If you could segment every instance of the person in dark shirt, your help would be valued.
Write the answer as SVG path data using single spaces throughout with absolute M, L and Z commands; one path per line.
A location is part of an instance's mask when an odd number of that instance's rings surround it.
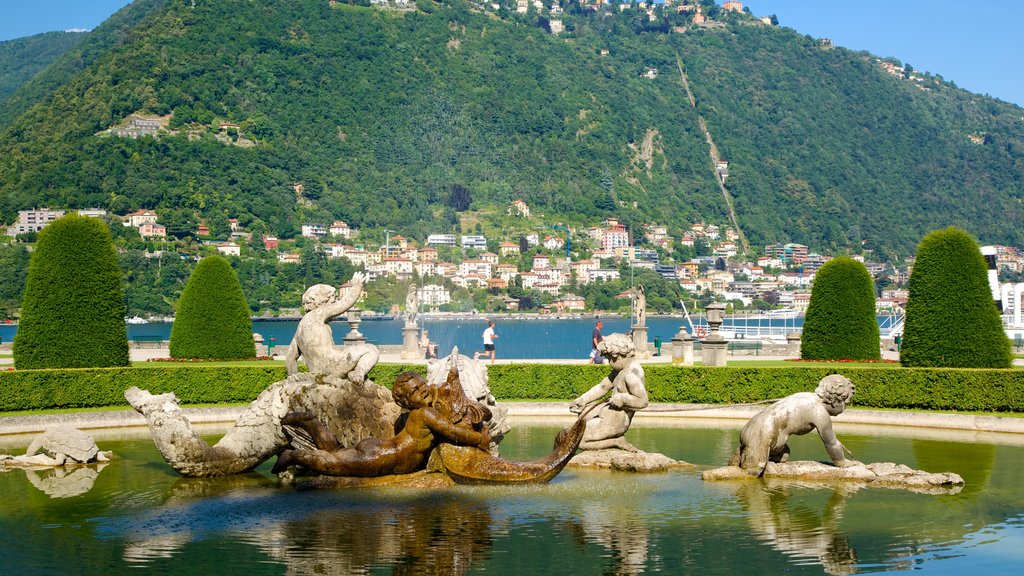
M 592 337 L 591 341 L 592 347 L 589 363 L 592 364 L 599 364 L 603 363 L 603 358 L 598 350 L 598 344 L 604 339 L 601 331 L 602 327 L 602 320 L 597 320 L 595 327 L 592 333 Z

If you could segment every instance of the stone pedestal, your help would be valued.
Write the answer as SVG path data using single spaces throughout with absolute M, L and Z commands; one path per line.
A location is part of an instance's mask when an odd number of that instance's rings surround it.
M 672 364 L 677 365 L 692 366 L 694 363 L 694 339 L 685 329 L 681 327 L 678 333 L 672 339 Z
M 648 334 L 646 326 L 632 326 L 632 337 L 636 352 L 636 358 L 642 359 L 651 358 L 652 356 L 647 338 Z
M 801 334 L 798 332 L 791 332 L 786 335 L 787 344 L 786 355 L 792 358 L 799 358 L 801 354 Z
M 717 333 L 711 333 L 713 334 L 703 341 L 702 346 L 702 362 L 704 366 L 711 366 L 718 367 L 726 365 L 728 342 L 720 338 Z
M 364 344 L 366 340 L 365 336 L 358 331 L 358 327 L 361 322 L 361 312 L 358 310 L 353 308 L 347 312 L 346 319 L 350 326 L 350 330 L 343 339 L 345 346 L 352 345 Z
M 424 354 L 419 350 L 418 337 L 419 327 L 414 323 L 406 323 L 402 330 L 403 338 L 403 344 L 401 354 L 401 359 L 414 359 L 421 358 Z

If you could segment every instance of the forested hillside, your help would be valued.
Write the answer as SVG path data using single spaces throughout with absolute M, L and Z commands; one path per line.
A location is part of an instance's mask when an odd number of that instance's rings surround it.
M 0 42 L 0 101 L 6 99 L 22 85 L 64 53 L 81 41 L 84 36 L 82 32 L 51 32 L 8 41 Z
M 615 215 L 633 227 L 656 221 L 677 230 L 699 220 L 728 224 L 727 209 L 700 125 L 702 117 L 726 161 L 739 224 L 754 244 L 794 240 L 820 251 L 859 249 L 862 243 L 886 256 L 908 255 L 925 231 L 955 223 L 989 242 L 1022 243 L 1020 201 L 1024 193 L 1024 109 L 959 90 L 935 77 L 918 82 L 891 76 L 868 54 L 825 49 L 788 29 L 764 26 L 745 15 L 724 15 L 721 26 L 669 34 L 669 16 L 650 22 L 635 9 L 603 15 L 568 4 L 565 34 L 551 35 L 547 18 L 506 10 L 489 14 L 456 0 L 445 5 L 422 0 L 417 11 L 389 11 L 317 0 L 138 1 L 113 19 L 0 107 L 0 215 L 9 223 L 20 209 L 35 206 L 103 207 L 119 213 L 142 208 L 158 209 L 170 232 L 183 232 L 199 216 L 221 231 L 231 216 L 249 229 L 293 237 L 302 222 L 341 219 L 360 229 L 389 228 L 414 239 L 457 228 L 456 209 L 502 207 L 515 197 L 575 224 Z M 103 132 L 136 113 L 167 118 L 169 131 L 157 137 L 117 138 Z M 697 100 L 694 108 L 682 86 L 682 69 Z

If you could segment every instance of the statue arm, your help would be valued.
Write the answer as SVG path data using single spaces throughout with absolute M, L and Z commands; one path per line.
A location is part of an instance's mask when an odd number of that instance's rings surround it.
M 298 369 L 297 362 L 300 355 L 298 345 L 294 337 L 289 346 L 285 359 L 286 374 L 290 376 L 298 373 Z
M 321 309 L 324 312 L 325 322 L 345 312 L 353 306 L 359 298 L 362 292 L 365 281 L 365 275 L 361 272 L 356 272 L 352 278 L 353 285 L 335 302 L 324 305 Z
M 836 466 L 844 467 L 856 464 L 858 462 L 845 459 L 844 447 L 840 441 L 836 437 L 832 426 L 831 417 L 824 408 L 819 408 L 816 412 L 814 420 L 814 424 L 818 431 L 820 436 L 831 459 Z
M 485 431 L 479 432 L 472 429 L 467 426 L 460 426 L 452 423 L 444 417 L 434 408 L 420 408 L 420 412 L 426 425 L 435 433 L 447 440 L 460 444 L 475 446 L 488 451 L 491 439 L 489 434 Z
M 570 410 L 577 411 L 588 404 L 603 397 L 613 386 L 612 380 L 607 376 L 604 379 L 571 403 Z

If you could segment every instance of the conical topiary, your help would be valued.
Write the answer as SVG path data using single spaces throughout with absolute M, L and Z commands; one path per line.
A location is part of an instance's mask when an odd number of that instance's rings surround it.
M 127 333 L 124 317 L 126 312 L 120 268 L 109 230 L 103 221 L 71 214 L 54 221 L 40 231 L 34 252 L 31 257 L 22 304 L 20 321 L 14 340 L 14 360 L 17 369 L 125 366 L 129 364 Z
M 877 320 L 873 281 L 864 264 L 849 257 L 837 257 L 825 263 L 815 275 L 810 302 L 805 317 L 801 342 L 801 355 L 802 359 L 825 360 L 880 360 L 880 333 Z
M 226 359 L 255 358 L 255 347 L 249 310 L 238 279 L 229 262 L 221 256 L 209 256 L 200 261 L 191 275 L 179 300 L 170 337 L 170 355 L 175 358 Z
M 976 241 L 965 231 L 952 227 L 927 234 L 919 245 L 910 281 L 904 333 L 901 350 L 901 362 L 904 366 L 941 367 L 1007 368 L 1012 365 L 1012 345 L 1004 330 L 987 277 L 987 265 Z

